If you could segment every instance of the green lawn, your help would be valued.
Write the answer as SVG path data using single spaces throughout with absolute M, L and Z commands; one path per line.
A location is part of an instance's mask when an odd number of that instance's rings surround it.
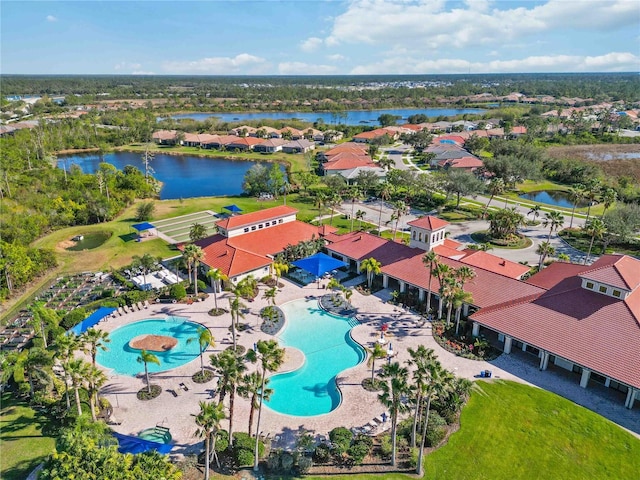
M 479 389 L 474 392 L 461 417 L 461 429 L 450 438 L 448 444 L 427 457 L 425 466 L 427 479 L 490 480 L 538 479 L 565 480 L 637 478 L 640 471 L 640 440 L 598 415 L 552 393 L 511 382 L 478 382 Z
M 14 400 L 10 394 L 4 393 L 2 397 L 2 404 L 0 412 L 0 478 L 7 480 L 22 480 L 27 477 L 28 473 L 47 457 L 54 449 L 54 441 L 52 437 L 44 436 L 42 432 L 49 429 L 48 419 L 44 416 L 39 414 L 25 404 Z

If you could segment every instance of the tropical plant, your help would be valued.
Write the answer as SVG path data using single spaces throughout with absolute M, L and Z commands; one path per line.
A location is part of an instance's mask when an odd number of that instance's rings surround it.
M 462 308 L 464 304 L 470 305 L 473 301 L 473 297 L 471 293 L 463 290 L 464 289 L 460 288 L 454 291 L 451 301 L 452 305 L 456 312 L 455 316 L 456 326 L 455 335 L 458 336 L 461 313 Z
M 151 386 L 149 377 L 148 366 L 149 363 L 153 363 L 159 365 L 160 365 L 160 361 L 157 356 L 150 352 L 146 350 L 142 349 L 139 356 L 136 359 L 138 363 L 144 363 L 145 376 L 147 387 L 147 392 L 150 396 L 151 392 Z
M 263 292 L 263 299 L 267 300 L 267 303 L 274 305 L 276 304 L 276 298 L 278 291 L 277 287 L 273 287 L 268 289 Z
M 375 276 L 380 274 L 382 265 L 379 261 L 372 257 L 371 257 L 362 261 L 360 265 L 360 269 L 366 271 L 367 282 L 369 290 L 371 290 L 372 283 Z
M 367 366 L 371 366 L 371 381 L 373 384 L 375 374 L 375 370 L 376 360 L 385 358 L 387 352 L 380 343 L 376 341 L 371 348 L 365 348 L 368 353 Z
M 431 287 L 434 267 L 435 267 L 438 261 L 438 257 L 434 250 L 429 250 L 422 258 L 423 264 L 427 267 L 429 278 L 428 282 L 426 311 L 429 315 L 431 306 Z
M 588 221 L 590 216 L 590 210 L 596 199 L 600 193 L 602 186 L 600 180 L 596 178 L 593 178 L 587 182 L 584 187 L 584 193 L 583 191 L 584 198 L 588 201 L 588 205 L 586 217 L 586 221 Z
M 68 335 L 62 334 L 57 337 L 54 342 L 54 347 L 55 357 L 59 359 L 63 368 L 64 373 L 65 393 L 67 409 L 68 411 L 71 407 L 69 393 L 69 378 L 67 370 L 69 361 L 74 358 L 74 354 L 81 346 L 80 338 L 73 333 L 69 333 Z
M 488 210 L 490 204 L 494 197 L 494 196 L 502 194 L 505 190 L 505 184 L 503 179 L 498 177 L 494 177 L 488 184 L 487 189 L 490 194 L 489 200 L 485 206 L 482 216 L 485 217 Z
M 390 200 L 393 190 L 393 188 L 391 184 L 385 181 L 379 186 L 378 196 L 380 200 L 379 214 L 378 225 L 378 235 L 380 235 L 381 223 L 382 214 L 383 206 L 384 202 Z
M 96 408 L 98 404 L 98 394 L 99 390 L 107 381 L 106 375 L 98 368 L 94 366 L 90 366 L 86 374 L 86 380 L 88 388 L 88 394 L 92 420 L 95 422 L 97 421 L 96 412 Z
M 247 351 L 247 358 L 253 363 L 259 362 L 261 367 L 261 377 L 260 400 L 259 405 L 255 439 L 254 460 L 254 471 L 258 471 L 259 465 L 259 442 L 260 438 L 259 433 L 262 408 L 266 392 L 266 376 L 267 372 L 275 372 L 282 364 L 284 360 L 284 349 L 280 348 L 276 340 L 271 340 L 265 341 L 260 339 L 256 344 L 254 350 Z
M 131 264 L 132 268 L 136 269 L 140 269 L 143 275 L 143 281 L 145 285 L 147 284 L 146 279 L 146 275 L 151 272 L 157 263 L 158 259 L 154 257 L 149 253 L 145 253 L 144 255 L 140 256 L 134 255 L 133 260 Z
M 606 232 L 606 226 L 604 222 L 599 218 L 591 218 L 585 223 L 584 230 L 591 238 L 588 251 L 584 261 L 584 265 L 586 265 L 590 258 L 591 253 L 594 241 L 596 238 L 601 239 Z
M 234 408 L 236 391 L 242 377 L 247 368 L 244 357 L 238 354 L 235 349 L 228 349 L 210 356 L 211 364 L 216 372 L 219 376 L 218 384 L 219 392 L 219 402 L 223 403 L 227 393 L 229 396 L 229 430 L 229 447 L 231 448 L 233 440 L 233 428 Z
M 603 188 L 601 195 L 601 200 L 603 204 L 603 209 L 602 218 L 604 218 L 607 210 L 616 202 L 617 198 L 617 191 L 610 187 Z
M 67 366 L 67 370 L 75 395 L 75 399 L 77 408 L 77 412 L 80 417 L 82 414 L 82 410 L 79 391 L 80 388 L 86 380 L 91 365 L 82 359 L 72 359 Z
M 259 398 L 262 387 L 261 375 L 257 372 L 252 372 L 247 374 L 243 375 L 237 390 L 238 394 L 243 398 L 250 400 L 250 408 L 247 433 L 251 436 L 253 423 L 254 413 L 260 407 Z M 268 388 L 269 379 L 265 379 L 264 395 L 264 399 L 268 401 L 274 390 Z
M 224 407 L 221 402 L 217 404 L 210 402 L 199 401 L 200 412 L 195 417 L 195 424 L 199 427 L 196 433 L 197 436 L 204 437 L 205 451 L 205 480 L 208 480 L 210 476 L 210 460 L 212 455 L 215 459 L 219 469 L 220 465 L 215 446 L 217 436 L 216 434 L 220 427 L 220 422 L 225 418 Z
M 548 241 L 539 244 L 537 248 L 536 247 L 536 252 L 539 256 L 539 261 L 538 270 L 541 271 L 545 260 L 548 256 L 552 256 L 555 252 L 555 247 Z
M 272 265 L 273 272 L 275 273 L 276 279 L 277 284 L 278 284 L 280 279 L 283 274 L 288 272 L 290 267 L 290 266 L 287 262 L 281 261 L 274 261 Z
M 507 239 L 517 234 L 518 228 L 523 224 L 524 218 L 515 208 L 503 209 L 497 211 L 491 212 L 489 216 L 490 226 L 490 234 L 493 238 L 502 239 Z
M 378 400 L 389 410 L 391 421 L 392 452 L 391 461 L 391 466 L 396 466 L 397 440 L 397 427 L 398 415 L 404 412 L 408 408 L 402 401 L 403 396 L 407 394 L 409 390 L 408 379 L 408 370 L 397 362 L 384 364 L 381 371 L 380 376 L 383 381 L 381 385 L 382 391 L 378 396 Z
M 553 231 L 557 231 L 564 223 L 564 217 L 559 211 L 553 210 L 550 212 L 545 213 L 545 217 L 542 222 L 542 223 L 545 228 L 548 227 L 550 228 L 548 237 L 546 242 L 549 242 Z
M 573 225 L 574 215 L 575 217 L 575 211 L 580 201 L 584 199 L 584 186 L 580 184 L 576 184 L 573 188 L 569 189 L 568 196 L 573 205 L 571 214 L 571 218 L 569 228 L 571 229 Z
M 430 364 L 437 361 L 435 353 L 433 349 L 427 349 L 424 345 L 420 345 L 417 349 L 407 348 L 410 357 L 407 363 L 409 367 L 413 368 L 412 376 L 413 382 L 413 392 L 416 396 L 414 403 L 414 415 L 411 438 L 411 447 L 415 449 L 416 439 L 417 427 L 421 409 L 423 397 L 429 381 L 428 370 Z
M 213 291 L 215 309 L 218 310 L 217 297 L 217 293 L 222 290 L 221 282 L 227 281 L 228 277 L 223 273 L 221 269 L 217 268 L 207 270 L 207 276 L 210 280 Z
M 366 212 L 362 210 L 357 210 L 355 216 L 359 223 L 358 228 L 360 230 L 362 230 L 362 224 L 363 220 L 366 216 Z
M 96 358 L 98 350 L 102 350 L 104 351 L 108 350 L 107 344 L 111 341 L 109 333 L 104 331 L 93 328 L 88 328 L 79 338 L 79 340 L 82 345 L 82 350 L 90 354 L 92 360 L 92 364 L 95 368 L 96 362 Z
M 531 214 L 534 222 L 540 215 L 541 209 L 540 205 L 535 205 L 528 211 L 527 216 Z
M 241 300 L 241 295 L 244 290 L 241 286 L 240 288 L 236 285 L 233 291 L 234 296 L 229 298 L 229 302 L 231 315 L 231 321 L 232 337 L 234 352 L 237 348 L 236 337 L 236 330 L 239 324 L 239 319 L 244 318 L 243 309 L 247 307 Z
M 327 199 L 326 204 L 329 208 L 330 212 L 330 226 L 332 226 L 332 224 L 335 212 L 335 208 L 341 205 L 342 203 L 342 198 L 339 193 L 335 192 Z
M 195 223 L 191 225 L 189 232 L 189 237 L 191 242 L 195 242 L 208 236 L 207 228 L 203 225 L 199 223 Z
M 199 347 L 199 353 L 201 364 L 201 374 L 204 375 L 204 371 L 203 354 L 207 347 L 208 346 L 215 347 L 215 339 L 212 334 L 209 328 L 203 326 L 199 326 L 197 330 L 197 336 L 187 339 L 187 345 L 194 341 L 198 341 Z

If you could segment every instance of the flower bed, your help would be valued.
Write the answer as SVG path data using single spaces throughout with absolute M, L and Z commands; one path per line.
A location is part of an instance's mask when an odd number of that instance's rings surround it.
M 489 361 L 498 357 L 502 352 L 494 347 L 483 337 L 474 338 L 463 335 L 455 337 L 455 325 L 452 324 L 448 329 L 444 322 L 434 322 L 432 330 L 434 338 L 439 345 L 449 352 L 462 357 L 474 360 Z

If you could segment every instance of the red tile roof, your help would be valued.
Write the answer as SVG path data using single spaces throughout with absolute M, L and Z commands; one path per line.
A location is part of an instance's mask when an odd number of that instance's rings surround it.
M 459 260 L 468 265 L 497 273 L 511 278 L 518 279 L 530 270 L 530 267 L 514 262 L 502 258 L 480 250 L 464 250 L 465 256 Z
M 295 245 L 301 241 L 320 237 L 318 227 L 301 221 L 294 221 L 277 225 L 236 236 L 230 238 L 227 244 L 261 255 L 274 255 L 284 250 L 287 245 Z
M 265 140 L 260 138 L 252 137 L 239 137 L 241 138 L 236 137 L 236 139 L 228 144 L 229 145 L 242 145 L 250 147 L 261 143 Z
M 454 248 L 452 248 L 444 244 L 433 247 L 432 249 L 437 255 L 449 258 L 455 259 L 459 259 L 465 255 L 465 253 Z
M 322 169 L 330 171 L 333 170 L 347 170 L 359 167 L 376 167 L 377 165 L 367 156 L 359 156 L 345 153 L 336 156 L 322 165 Z
M 401 244 L 387 240 L 371 234 L 362 232 L 354 232 L 352 233 L 338 236 L 334 242 L 327 246 L 327 249 L 357 260 L 373 257 L 384 265 L 391 263 L 397 260 L 424 253 L 422 249 L 411 248 Z
M 442 143 L 442 141 L 446 141 L 449 140 L 455 142 L 456 144 L 463 145 L 465 141 L 465 137 L 458 135 L 445 135 L 437 137 L 434 141 L 434 142 L 438 143 Z
M 476 157 L 470 156 L 465 156 L 465 157 L 449 159 L 444 159 L 437 162 L 440 167 L 460 168 L 473 169 L 479 168 L 484 165 L 483 161 Z
M 295 214 L 299 211 L 297 209 L 283 205 L 249 213 L 233 216 L 220 220 L 216 224 L 220 227 L 229 230 L 261 222 L 268 220 L 272 220 Z
M 605 255 L 591 265 L 591 268 L 581 274 L 582 277 L 612 286 L 629 290 L 633 290 L 640 285 L 640 262 L 626 255 Z
M 636 388 L 640 388 L 640 361 L 638 355 L 640 351 L 640 288 L 636 288 L 624 301 L 582 288 L 580 276 L 565 276 L 548 291 L 536 298 L 511 305 L 498 305 L 475 313 L 470 317 L 481 324 L 573 362 Z M 567 264 L 555 263 L 529 281 L 538 281 L 534 278 L 547 272 L 546 278 L 540 283 L 549 281 L 549 270 L 555 265 L 560 265 L 557 269 L 563 274 L 577 269 Z M 640 270 L 640 261 L 632 259 L 636 264 Z
M 407 223 L 409 225 L 433 231 L 447 226 L 450 223 L 435 216 L 427 215 L 411 221 Z
M 237 248 L 229 244 L 229 239 L 221 235 L 215 235 L 204 239 L 196 241 L 195 244 L 201 247 L 205 254 L 202 262 L 210 267 L 219 269 L 228 276 L 231 277 L 245 273 L 271 264 L 272 260 L 270 258 Z

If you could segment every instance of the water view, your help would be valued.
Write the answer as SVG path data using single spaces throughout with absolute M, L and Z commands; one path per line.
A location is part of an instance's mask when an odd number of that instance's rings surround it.
M 183 155 L 169 155 L 156 153 L 152 165 L 154 172 L 154 177 L 163 183 L 160 199 L 173 199 L 209 196 L 234 195 L 242 193 L 242 184 L 245 173 L 257 162 L 247 161 L 233 161 L 220 158 L 202 157 Z M 69 169 L 72 164 L 78 165 L 84 173 L 94 173 L 102 162 L 110 163 L 120 170 L 129 165 L 134 166 L 140 170 L 144 171 L 140 153 L 128 152 L 115 152 L 102 155 L 93 154 L 83 155 L 58 156 L 58 167 Z
M 405 123 L 408 116 L 419 114 L 425 114 L 431 119 L 441 116 L 451 116 L 467 114 L 480 115 L 487 111 L 483 109 L 471 108 L 456 109 L 452 108 L 433 108 L 431 109 L 395 109 L 373 110 L 353 110 L 341 112 L 249 112 L 227 113 L 191 113 L 171 115 L 172 119 L 190 119 L 201 121 L 214 117 L 226 122 L 266 119 L 276 120 L 295 119 L 307 122 L 316 122 L 319 118 L 327 124 L 366 125 L 371 126 L 379 126 L 378 117 L 383 114 L 391 114 L 401 117 L 400 123 Z
M 568 192 L 560 191 L 548 191 L 543 191 L 532 192 L 519 195 L 519 198 L 560 207 L 573 208 L 574 204 L 569 198 Z M 586 204 L 579 203 L 575 206 L 580 207 L 586 206 Z

